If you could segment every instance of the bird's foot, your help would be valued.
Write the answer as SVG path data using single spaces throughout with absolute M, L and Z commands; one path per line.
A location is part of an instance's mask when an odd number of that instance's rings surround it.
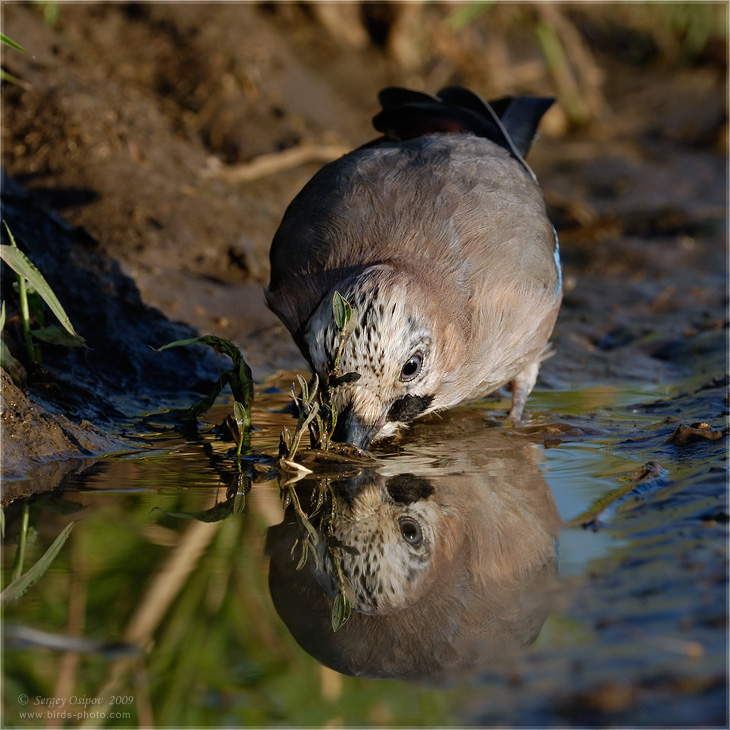
M 534 362 L 529 365 L 515 377 L 511 384 L 512 390 L 512 406 L 505 422 L 509 425 L 518 426 L 523 424 L 528 420 L 523 413 L 527 398 L 533 389 L 536 382 L 539 370 L 539 362 Z

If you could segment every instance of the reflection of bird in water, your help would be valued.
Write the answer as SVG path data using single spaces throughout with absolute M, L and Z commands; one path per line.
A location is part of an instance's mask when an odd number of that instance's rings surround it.
M 330 618 L 333 596 L 338 590 L 337 576 L 327 551 L 321 546 L 316 567 L 312 558 L 304 568 L 296 570 L 298 556 L 291 548 L 301 536 L 297 522 L 289 512 L 284 522 L 270 530 L 266 543 L 270 561 L 270 587 L 276 608 L 302 646 L 322 662 L 342 672 L 362 676 L 443 677 L 487 667 L 495 659 L 531 642 L 540 630 L 548 609 L 547 583 L 557 568 L 556 538 L 560 520 L 551 495 L 533 460 L 523 450 L 492 459 L 488 471 L 473 470 L 426 477 L 408 473 L 387 477 L 372 473 L 336 486 L 337 512 L 333 531 L 342 571 L 354 588 L 353 614 L 338 633 L 333 633 Z M 300 495 L 312 489 L 303 486 Z
M 387 480 L 370 477 L 364 480 L 353 480 L 348 487 L 338 490 L 338 514 L 333 526 L 333 536 L 340 550 L 342 568 L 354 591 L 354 607 L 365 614 L 397 610 L 415 597 L 416 587 L 422 588 L 432 563 L 441 508 L 435 501 L 427 499 L 435 490 L 427 480 L 408 474 Z M 318 559 L 325 569 L 316 574 L 326 588 L 337 591 L 336 577 L 326 545 L 323 539 L 318 545 Z
M 372 440 L 391 436 L 418 416 L 483 396 L 510 382 L 513 390 L 512 419 L 519 422 L 527 395 L 533 389 L 562 296 L 556 235 L 546 216 L 542 194 L 523 158 L 550 100 L 525 97 L 501 100 L 490 105 L 464 88 L 452 87 L 432 96 L 402 89 L 385 89 L 379 96 L 384 109 L 373 122 L 385 136 L 324 167 L 297 196 L 287 210 L 271 247 L 271 277 L 266 301 L 291 332 L 315 372 L 327 379 L 339 337 L 330 307 L 336 290 L 352 304 L 357 322 L 340 358 L 340 372 L 357 371 L 361 379 L 338 387 L 335 394 L 339 415 L 337 437 L 366 449 Z

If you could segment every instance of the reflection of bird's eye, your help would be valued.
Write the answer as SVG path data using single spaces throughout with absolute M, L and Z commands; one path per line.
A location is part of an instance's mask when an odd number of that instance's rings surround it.
M 410 544 L 416 547 L 421 545 L 423 538 L 420 526 L 416 521 L 410 518 L 401 518 L 399 521 L 400 532 L 404 539 Z
M 421 352 L 415 352 L 407 361 L 403 366 L 400 375 L 400 380 L 406 382 L 415 378 L 421 370 L 423 359 Z

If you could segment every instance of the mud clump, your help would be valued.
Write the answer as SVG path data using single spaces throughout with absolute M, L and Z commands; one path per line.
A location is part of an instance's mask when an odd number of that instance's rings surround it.
M 711 428 L 709 424 L 705 422 L 700 422 L 689 425 L 679 424 L 670 437 L 669 442 L 680 447 L 685 447 L 698 442 L 707 441 L 715 441 L 727 436 L 727 429 L 723 430 L 715 429 Z
M 129 448 L 129 444 L 113 437 L 85 420 L 75 422 L 63 415 L 50 413 L 29 400 L 25 393 L 15 385 L 5 371 L 0 369 L 0 422 L 3 434 L 3 490 L 0 502 L 3 506 L 22 496 L 52 488 L 65 476 L 80 469 L 97 455 Z

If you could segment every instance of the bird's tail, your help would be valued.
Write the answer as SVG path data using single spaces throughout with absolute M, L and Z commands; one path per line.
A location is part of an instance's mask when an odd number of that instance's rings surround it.
M 534 138 L 539 122 L 554 100 L 550 98 L 521 96 L 504 98 L 490 102 L 484 100 L 477 94 L 460 86 L 450 86 L 433 95 L 398 87 L 389 87 L 381 91 L 378 96 L 383 110 L 373 118 L 374 128 L 397 141 L 435 133 L 470 133 L 487 138 L 506 149 L 532 174 L 524 159 Z

